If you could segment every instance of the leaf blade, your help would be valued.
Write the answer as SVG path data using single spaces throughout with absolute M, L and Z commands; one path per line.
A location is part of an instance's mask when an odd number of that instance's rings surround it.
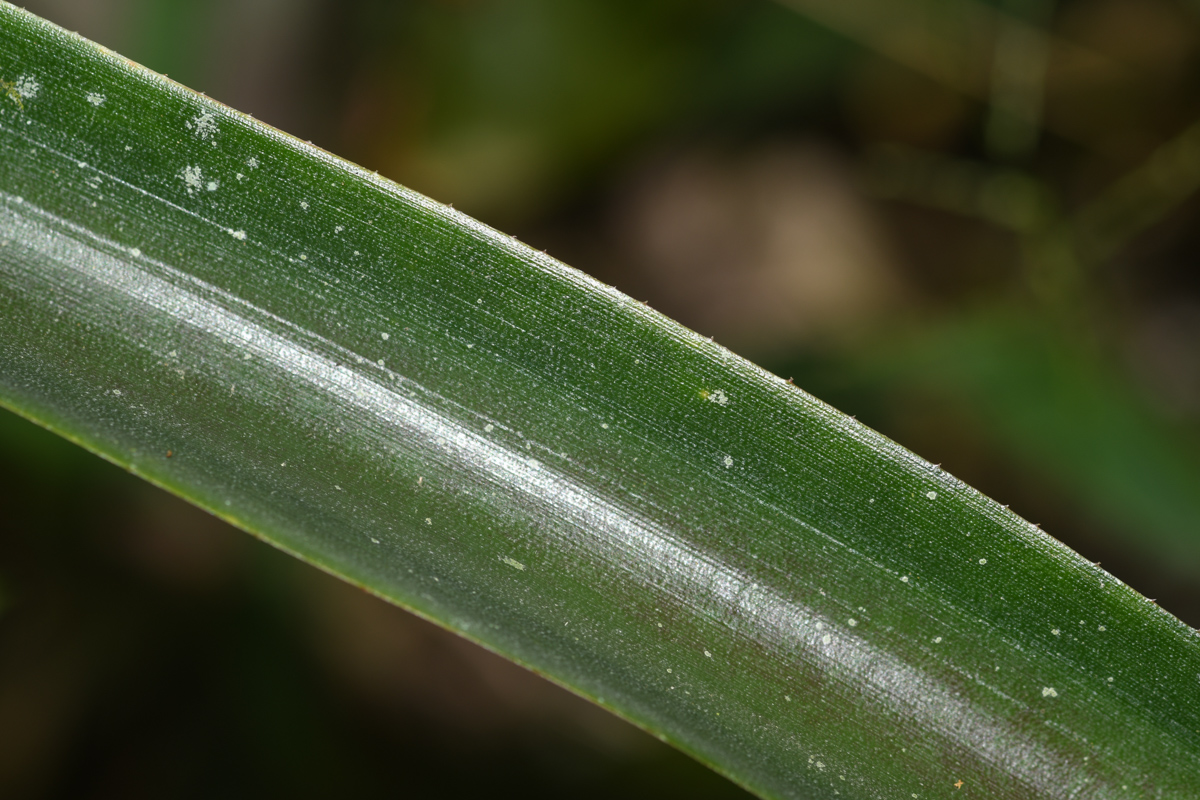
M 1123 796 L 1123 786 L 1183 797 L 1200 761 L 1200 713 L 1193 690 L 1200 654 L 1194 632 L 992 501 L 844 415 L 616 292 L 468 218 L 279 133 L 5 5 L 0 76 L 19 97 L 0 96 L 0 238 L 0 401 L 315 565 L 439 622 L 596 700 L 768 797 L 922 795 L 958 781 L 1000 797 Z

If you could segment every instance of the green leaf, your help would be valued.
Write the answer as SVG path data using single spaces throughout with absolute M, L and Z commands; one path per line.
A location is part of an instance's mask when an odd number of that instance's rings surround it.
M 283 549 L 522 663 L 648 729 L 766 797 L 936 797 L 961 789 L 992 797 L 1190 797 L 1200 770 L 1200 641 L 1192 630 L 995 502 L 805 393 L 620 294 L 464 216 L 247 118 L 7 4 L 0 7 L 0 397 L 5 405 Z

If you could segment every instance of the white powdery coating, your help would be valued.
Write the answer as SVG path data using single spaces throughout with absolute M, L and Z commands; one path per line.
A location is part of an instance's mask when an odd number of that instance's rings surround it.
M 35 99 L 39 92 L 41 87 L 34 76 L 29 75 L 19 76 L 12 88 L 23 100 Z
M 182 169 L 179 176 L 184 182 L 189 195 L 203 188 L 203 179 L 201 167 L 196 166 L 187 166 Z
M 247 238 L 247 233 L 243 230 L 237 230 L 227 229 L 227 232 L 234 238 L 240 241 L 245 241 Z
M 1044 687 L 1042 690 L 1042 697 L 1057 697 L 1058 695 L 1057 691 L 1052 687 Z
M 93 92 L 86 94 L 86 101 L 97 107 L 103 105 L 106 100 L 105 95 Z
M 184 124 L 193 131 L 197 137 L 203 140 L 209 139 L 219 131 L 212 111 L 202 110 L 190 121 Z
M 729 401 L 728 397 L 724 391 L 720 389 L 715 389 L 708 396 L 708 400 L 722 406 L 726 406 Z
M 935 491 L 929 491 L 926 495 L 929 500 L 936 500 L 938 495 Z
M 255 169 L 259 166 L 259 162 L 257 158 L 251 155 L 245 162 L 247 166 L 251 169 Z
M 731 456 L 725 456 L 723 461 L 725 468 L 731 468 L 735 462 Z

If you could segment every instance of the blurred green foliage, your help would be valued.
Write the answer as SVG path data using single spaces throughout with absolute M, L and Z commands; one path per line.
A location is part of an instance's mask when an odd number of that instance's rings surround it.
M 41 0 L 26 7 L 197 89 L 461 209 L 611 283 L 787 377 L 1000 500 L 1194 625 L 1200 621 L 1200 233 L 1200 134 L 1200 3 L 1166 0 L 570 0 L 341 0 Z M 738 794 L 716 776 L 515 670 L 299 566 L 14 418 L 2 419 L 0 440 L 0 797 L 355 794 L 698 797 Z M 262 679 L 290 673 L 286 686 Z

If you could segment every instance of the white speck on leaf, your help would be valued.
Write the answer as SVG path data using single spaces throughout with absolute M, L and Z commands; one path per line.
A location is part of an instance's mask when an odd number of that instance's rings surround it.
M 715 389 L 708 395 L 707 399 L 711 402 L 717 403 L 719 405 L 724 406 L 728 405 L 729 399 L 725 392 L 721 389 Z
M 34 99 L 39 93 L 41 86 L 34 76 L 26 75 L 18 78 L 15 84 L 14 88 L 20 95 L 24 99 Z
M 219 182 L 214 180 L 207 183 L 205 188 L 209 191 L 216 191 L 219 187 Z
M 706 650 L 704 650 L 704 655 L 709 658 L 712 658 L 712 655 L 710 651 Z
M 245 162 L 247 166 L 251 169 L 256 169 L 259 165 L 257 158 L 251 155 Z
M 186 166 L 180 173 L 180 177 L 184 182 L 189 195 L 203 188 L 202 173 L 201 167 L 195 166 Z
M 504 556 L 501 557 L 501 561 L 509 566 L 521 571 L 525 571 L 526 566 L 520 562 L 510 557 Z
M 929 500 L 936 500 L 938 495 L 935 491 L 929 491 L 926 495 Z
M 218 130 L 217 126 L 213 113 L 207 110 L 202 110 L 190 121 L 185 123 L 188 128 L 194 132 L 197 137 L 203 140 L 210 139 Z
M 142 253 L 139 248 L 131 248 L 129 252 L 132 257 L 136 258 L 141 257 Z
M 24 101 L 35 98 L 40 90 L 40 85 L 34 76 L 27 75 L 19 77 L 15 82 L 0 81 L 0 87 L 3 91 L 19 108 L 24 109 Z
M 234 238 L 240 241 L 245 241 L 247 237 L 246 231 L 242 230 L 228 230 L 228 233 Z
M 986 565 L 987 563 L 987 559 L 985 558 L 980 558 L 978 562 L 981 565 Z
M 340 233 L 345 230 L 344 226 L 340 225 L 336 225 L 334 230 L 335 234 Z
M 734 463 L 733 457 L 726 455 L 723 462 L 725 467 L 728 468 L 732 467 Z
M 236 173 L 236 177 L 239 182 L 243 180 L 244 180 L 245 176 L 244 174 L 239 172 L 240 173 Z
M 1054 636 L 1060 636 L 1061 632 L 1059 628 L 1055 628 L 1051 630 L 1051 632 Z
M 382 332 L 381 335 L 381 339 L 385 341 L 386 341 L 390 338 L 390 334 L 386 332 Z
M 1054 688 L 1050 687 L 1044 687 L 1042 690 L 1042 697 L 1057 697 L 1058 693 Z
M 902 582 L 907 583 L 909 582 L 909 576 L 905 575 L 907 576 L 902 576 L 900 579 Z
M 822 638 L 822 643 L 826 645 L 831 644 L 832 638 L 830 634 L 825 634 Z
M 93 92 L 86 94 L 86 100 L 93 105 L 97 107 L 101 106 L 106 100 L 105 95 Z
M 494 425 L 490 423 L 484 426 L 486 427 L 483 429 L 487 432 L 492 432 L 494 429 Z
M 307 210 L 309 209 L 309 205 L 307 201 L 300 201 L 300 205 L 303 210 Z

